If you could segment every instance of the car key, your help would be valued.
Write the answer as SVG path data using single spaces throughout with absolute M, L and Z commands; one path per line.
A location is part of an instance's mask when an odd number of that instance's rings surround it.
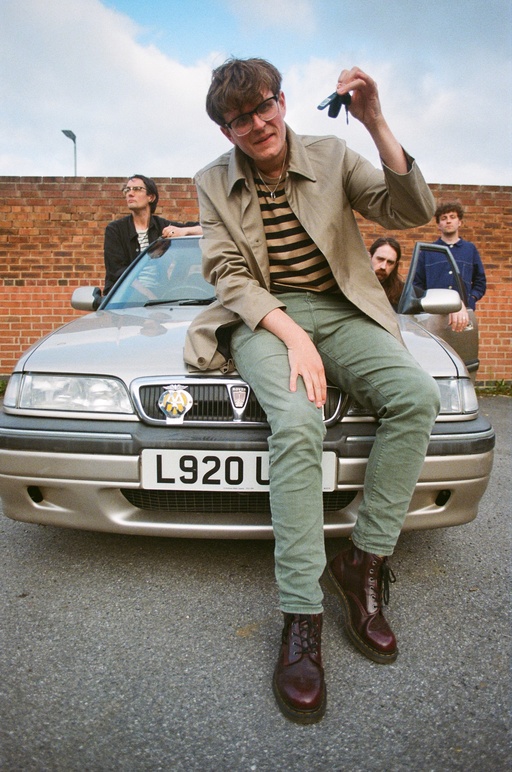
M 348 107 L 351 102 L 351 97 L 349 93 L 341 95 L 337 94 L 337 92 L 334 92 L 326 98 L 318 105 L 317 109 L 322 110 L 329 106 L 328 113 L 329 117 L 336 118 L 340 111 L 342 104 L 345 105 L 347 122 L 348 125 Z

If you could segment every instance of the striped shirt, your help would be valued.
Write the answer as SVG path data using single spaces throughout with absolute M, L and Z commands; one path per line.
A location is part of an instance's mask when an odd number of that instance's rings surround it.
M 145 250 L 149 245 L 148 229 L 141 231 L 137 229 L 137 236 L 139 244 L 140 250 L 141 252 Z
M 289 291 L 335 292 L 339 290 L 330 268 L 323 254 L 309 236 L 293 212 L 285 196 L 284 181 L 280 182 L 274 192 L 275 182 L 267 178 L 268 188 L 258 176 L 255 180 L 266 239 L 269 259 L 271 286 L 271 291 L 277 293 Z

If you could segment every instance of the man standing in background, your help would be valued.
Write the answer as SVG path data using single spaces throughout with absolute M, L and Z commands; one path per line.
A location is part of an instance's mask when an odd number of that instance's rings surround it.
M 470 322 L 468 308 L 474 311 L 477 303 L 486 292 L 486 278 L 482 260 L 476 247 L 472 242 L 466 241 L 458 235 L 463 222 L 464 211 L 459 201 L 439 203 L 435 213 L 435 217 L 438 229 L 441 235 L 433 244 L 446 246 L 450 249 L 460 272 L 467 296 L 467 307 L 462 297 L 462 306 L 459 312 L 449 314 L 449 324 L 453 331 L 462 332 Z M 420 253 L 414 281 L 415 286 L 424 291 L 433 288 L 457 289 L 451 269 L 445 257 L 441 254 L 425 250 Z

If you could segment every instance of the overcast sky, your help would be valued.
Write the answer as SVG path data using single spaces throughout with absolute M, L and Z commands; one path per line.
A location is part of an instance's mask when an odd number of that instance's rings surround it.
M 206 115 L 204 102 L 212 68 L 231 56 L 268 58 L 282 71 L 288 122 L 298 133 L 335 134 L 346 138 L 351 147 L 377 163 L 376 153 L 363 126 L 354 120 L 330 119 L 315 106 L 334 89 L 339 71 L 357 64 L 377 80 L 384 112 L 398 139 L 417 160 L 429 183 L 512 185 L 512 4 L 507 0 L 430 0 L 426 3 L 405 0 L 143 0 L 0 0 L 0 175 L 71 176 L 73 172 L 73 144 L 60 130 L 71 129 L 77 136 L 78 176 L 128 176 L 134 172 L 159 177 L 190 176 L 230 146 Z

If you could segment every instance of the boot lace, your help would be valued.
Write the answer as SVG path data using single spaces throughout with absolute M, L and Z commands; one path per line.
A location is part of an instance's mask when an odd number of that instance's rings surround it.
M 392 570 L 388 564 L 385 560 L 382 566 L 382 579 L 383 595 L 382 595 L 384 604 L 388 606 L 389 600 L 390 584 L 394 584 L 396 582 L 396 578 Z
M 283 638 L 285 641 L 287 632 L 291 625 L 291 641 L 295 655 L 302 654 L 317 654 L 319 646 L 319 632 L 318 625 L 311 619 L 310 615 L 298 614 L 292 616 L 283 634 Z
M 390 594 L 390 584 L 396 583 L 396 578 L 392 570 L 389 566 L 385 558 L 381 564 L 379 573 L 378 565 L 379 561 L 375 558 L 370 569 L 370 586 L 372 593 L 372 598 L 375 604 L 375 611 L 381 606 L 381 597 L 384 604 L 388 606 Z

